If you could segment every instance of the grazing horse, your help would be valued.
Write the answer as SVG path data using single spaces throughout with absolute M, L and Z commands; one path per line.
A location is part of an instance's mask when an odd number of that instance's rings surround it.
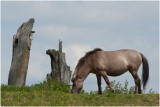
M 98 88 L 98 94 L 102 94 L 101 85 L 101 75 L 109 87 L 112 92 L 114 92 L 114 90 L 111 85 L 107 75 L 112 76 L 117 76 L 121 75 L 126 72 L 129 71 L 133 77 L 135 82 L 135 89 L 134 93 L 137 93 L 137 89 L 138 89 L 138 93 L 141 93 L 141 86 L 140 79 L 137 73 L 142 62 L 143 64 L 142 81 L 143 87 L 144 89 L 148 80 L 149 74 L 149 66 L 148 62 L 146 58 L 143 54 L 138 52 L 134 50 L 126 49 L 115 51 L 103 51 L 102 49 L 98 48 L 95 49 L 86 53 L 86 55 L 79 60 L 74 73 L 72 77 L 73 86 L 72 87 L 72 93 L 79 93 L 83 86 L 83 82 L 89 74 L 89 73 L 93 73 L 95 74 L 97 78 Z

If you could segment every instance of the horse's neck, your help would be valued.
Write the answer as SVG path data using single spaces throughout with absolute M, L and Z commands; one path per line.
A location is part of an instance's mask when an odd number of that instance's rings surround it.
M 82 79 L 84 81 L 86 79 L 90 72 L 80 72 L 79 74 L 78 72 L 78 77 Z

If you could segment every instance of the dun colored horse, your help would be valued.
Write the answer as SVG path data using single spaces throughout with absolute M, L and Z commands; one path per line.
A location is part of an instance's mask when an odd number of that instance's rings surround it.
M 72 77 L 73 86 L 72 87 L 72 93 L 79 93 L 83 86 L 83 82 L 89 74 L 89 73 L 93 73 L 95 74 L 97 78 L 98 88 L 98 94 L 102 94 L 101 85 L 101 75 L 109 87 L 112 92 L 114 92 L 114 89 L 113 89 L 107 76 L 107 75 L 112 76 L 117 76 L 121 75 L 126 72 L 129 71 L 133 77 L 135 82 L 135 92 L 133 93 L 137 93 L 137 89 L 138 89 L 138 93 L 141 93 L 141 86 L 140 79 L 137 73 L 142 62 L 143 64 L 142 80 L 143 88 L 145 87 L 148 80 L 149 74 L 149 67 L 148 62 L 146 58 L 143 54 L 138 52 L 134 50 L 126 49 L 115 51 L 103 51 L 102 49 L 98 48 L 94 49 L 94 50 L 87 52 L 85 56 L 81 58 L 80 59 L 75 69 L 75 71 Z

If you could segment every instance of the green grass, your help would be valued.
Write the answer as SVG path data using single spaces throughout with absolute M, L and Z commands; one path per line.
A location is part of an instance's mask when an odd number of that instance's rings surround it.
M 71 94 L 70 91 L 70 87 L 71 86 L 59 83 L 55 81 L 48 81 L 50 82 L 45 82 L 38 84 L 33 85 L 29 87 L 30 86 L 22 87 L 15 87 L 11 86 L 1 85 L 1 105 L 4 106 L 133 106 L 158 106 L 159 104 L 159 95 L 152 91 L 149 92 L 149 94 L 134 94 L 132 93 L 133 87 L 129 89 L 126 88 L 128 84 L 126 82 L 124 87 L 120 84 L 119 83 L 115 84 L 115 80 L 113 83 L 112 81 L 112 85 L 115 89 L 115 93 L 111 93 L 108 89 L 108 87 L 106 87 L 105 92 L 104 90 L 103 95 L 98 95 L 97 92 L 93 92 L 87 93 L 83 91 L 80 92 L 80 94 Z

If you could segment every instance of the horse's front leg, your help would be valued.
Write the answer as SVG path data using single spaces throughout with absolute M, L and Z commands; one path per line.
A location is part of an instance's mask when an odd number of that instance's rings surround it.
M 112 92 L 114 92 L 114 90 L 111 85 L 107 75 L 106 71 L 100 71 L 100 73 L 109 87 Z
M 98 94 L 102 94 L 101 83 L 101 75 L 100 74 L 96 74 L 98 87 Z

